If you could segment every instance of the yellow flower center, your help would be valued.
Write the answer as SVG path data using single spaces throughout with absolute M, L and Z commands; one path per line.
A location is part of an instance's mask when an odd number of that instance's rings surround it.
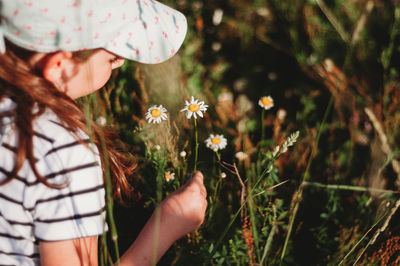
M 221 141 L 219 138 L 215 137 L 211 139 L 212 144 L 216 145 L 220 143 Z
M 271 102 L 270 98 L 264 96 L 264 97 L 261 98 L 261 101 L 264 106 L 270 106 L 272 104 L 272 100 Z
M 153 109 L 151 112 L 152 117 L 156 118 L 160 116 L 162 114 L 161 110 L 157 109 Z
M 167 179 L 167 180 L 171 178 L 171 175 L 168 173 L 165 174 L 165 179 Z
M 199 105 L 195 104 L 191 104 L 188 108 L 191 112 L 195 112 L 199 111 L 200 107 Z

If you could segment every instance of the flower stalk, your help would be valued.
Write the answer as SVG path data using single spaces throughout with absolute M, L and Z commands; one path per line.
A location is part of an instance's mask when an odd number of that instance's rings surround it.
M 198 140 L 197 123 L 197 119 L 194 119 L 195 135 L 195 155 L 194 168 L 193 172 L 196 172 L 197 170 L 198 153 L 198 147 L 199 145 Z

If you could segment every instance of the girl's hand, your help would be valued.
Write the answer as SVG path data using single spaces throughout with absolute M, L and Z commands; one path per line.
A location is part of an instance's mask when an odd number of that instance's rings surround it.
M 166 198 L 156 210 L 150 218 L 133 244 L 122 257 L 120 261 L 120 265 L 141 266 L 148 266 L 156 264 L 161 257 L 175 241 L 188 233 L 196 229 L 203 223 L 207 204 L 206 198 L 207 194 L 203 181 L 203 176 L 198 170 L 188 182 Z
M 197 171 L 188 182 L 170 195 L 161 203 L 161 222 L 163 223 L 161 227 L 169 228 L 172 237 L 176 240 L 199 227 L 203 223 L 207 206 L 207 202 L 206 198 L 207 194 L 206 189 L 203 183 L 203 176 L 201 172 Z

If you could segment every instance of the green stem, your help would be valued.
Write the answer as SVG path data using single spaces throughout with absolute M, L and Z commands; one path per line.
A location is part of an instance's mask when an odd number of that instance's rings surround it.
M 277 221 L 276 207 L 274 205 L 273 210 L 274 215 L 272 227 L 267 239 L 266 243 L 264 248 L 263 255 L 259 264 L 262 265 L 264 265 L 264 261 L 267 256 L 269 250 L 270 250 L 273 238 L 278 228 Z
M 352 248 L 345 256 L 340 262 L 338 265 L 339 266 L 343 264 L 343 263 L 348 257 L 356 248 L 365 238 L 379 223 L 386 215 L 387 214 L 385 214 L 381 216 L 370 229 L 367 230 L 367 231 L 361 238 Z
M 115 220 L 114 219 L 114 213 L 112 193 L 112 185 L 109 166 L 108 162 L 108 158 L 107 154 L 105 150 L 106 149 L 103 136 L 101 136 L 101 142 L 104 154 L 105 167 L 106 171 L 105 172 L 106 190 L 107 208 L 107 212 L 110 223 L 112 240 L 114 244 L 114 250 L 116 255 L 117 265 L 120 265 L 119 257 L 120 258 L 119 252 L 118 241 L 118 237 Z
M 318 144 L 326 121 L 331 109 L 333 105 L 334 97 L 335 96 L 331 95 L 328 105 L 326 109 L 320 126 L 319 127 L 317 135 L 315 141 L 315 145 L 312 150 L 311 153 L 309 160 L 307 163 L 306 169 L 304 174 L 303 176 L 302 183 L 308 179 L 309 177 L 309 173 L 312 161 L 317 152 Z
M 188 167 L 186 157 L 183 157 L 182 162 L 182 164 L 180 168 L 181 170 L 181 174 L 180 172 L 179 178 L 180 184 L 181 184 L 185 183 L 185 179 L 184 178 L 187 174 L 187 169 Z
M 239 208 L 232 218 L 229 223 L 225 228 L 225 229 L 217 241 L 214 247 L 214 244 L 209 250 L 210 254 L 209 259 L 209 264 L 212 264 L 212 259 L 216 251 L 219 247 L 223 239 L 236 219 L 240 212 L 247 202 L 256 188 L 260 181 L 267 175 L 269 175 L 267 172 L 269 165 L 268 166 L 268 167 L 263 171 L 261 175 L 259 175 L 257 180 L 254 184 L 252 188 L 250 189 L 248 194 L 244 201 Z
M 254 198 L 258 196 L 267 192 L 267 191 L 271 191 L 277 187 L 278 187 L 288 182 L 290 180 L 287 180 L 283 181 L 277 184 L 267 188 L 264 190 L 253 195 L 253 199 Z
M 390 190 L 380 189 L 369 187 L 354 186 L 348 185 L 325 184 L 323 184 L 315 182 L 310 182 L 304 181 L 303 184 L 305 186 L 312 186 L 322 188 L 340 190 L 347 190 L 363 192 L 377 192 L 395 194 L 399 194 L 400 192 L 400 191 L 396 191 Z
M 387 49 L 385 50 L 381 60 L 385 72 L 387 72 L 390 65 L 390 63 L 395 46 L 395 39 L 398 34 L 400 21 L 400 9 L 398 6 L 394 11 L 394 20 L 395 18 L 390 34 L 390 41 Z
M 215 205 L 217 201 L 217 193 L 220 185 L 222 181 L 222 179 L 220 176 L 216 184 L 214 192 L 214 197 L 213 201 Z
M 155 238 L 153 250 L 152 264 L 150 265 L 156 265 L 157 261 L 157 256 L 158 242 L 159 234 L 160 220 L 160 216 L 161 210 L 158 206 L 157 209 L 155 211 L 156 222 L 155 227 L 155 234 L 154 238 Z
M 107 260 L 107 256 L 108 252 L 106 240 L 106 233 L 103 233 L 101 240 L 101 248 L 100 261 L 100 265 L 103 266 L 108 265 L 106 264 Z
M 302 195 L 302 190 L 303 186 L 301 185 L 300 184 L 297 195 L 295 205 L 293 209 L 293 214 L 290 220 L 289 225 L 288 232 L 286 236 L 282 252 L 281 257 L 280 265 L 282 265 L 283 261 L 286 251 L 288 243 L 292 230 L 294 222 L 300 203 Z
M 215 153 L 217 157 L 217 161 L 218 159 L 217 163 L 219 164 L 221 160 L 220 155 L 217 149 L 215 152 Z M 220 167 L 219 168 L 220 170 Z
M 263 107 L 261 117 L 261 146 L 263 146 L 263 143 L 265 135 L 265 129 L 264 124 L 265 110 Z
M 197 119 L 194 119 L 195 135 L 195 157 L 194 168 L 193 172 L 196 172 L 197 170 L 198 151 L 198 145 L 199 147 L 198 140 L 197 123 Z
M 253 193 L 252 195 L 253 189 L 249 194 L 249 199 L 247 203 L 248 203 L 249 211 L 250 214 L 251 228 L 253 234 L 253 238 L 255 249 L 256 257 L 259 262 L 260 260 L 260 255 L 259 242 L 259 238 L 257 228 L 257 222 L 255 217 L 254 208 Z
M 156 183 L 157 189 L 156 193 L 157 203 L 157 207 L 155 211 L 156 223 L 155 227 L 155 231 L 153 252 L 152 265 L 156 265 L 157 261 L 158 240 L 159 236 L 160 218 L 161 210 L 159 206 L 160 206 L 162 199 L 162 187 L 164 179 L 165 166 L 165 162 L 163 159 L 164 154 L 160 154 L 158 150 L 156 159 L 157 161 L 157 172 Z
M 278 228 L 279 227 L 275 224 L 274 224 L 269 235 L 264 248 L 263 256 L 261 260 L 260 265 L 264 265 L 264 261 L 271 247 L 272 241 L 275 234 Z
M 109 161 L 106 144 L 102 130 L 99 130 L 99 139 L 100 143 L 101 151 L 103 155 L 104 171 L 105 186 L 106 196 L 106 213 L 109 220 L 110 225 L 111 237 L 112 241 L 114 244 L 114 248 L 117 264 L 117 265 L 121 265 L 119 259 L 120 259 L 118 242 L 118 237 L 115 220 L 114 219 L 114 209 L 112 193 L 112 183 L 111 179 Z M 85 104 L 84 108 L 86 121 L 86 124 L 90 138 L 93 140 L 93 130 L 91 116 L 90 114 L 91 110 L 90 106 L 90 102 Z M 98 106 L 96 95 L 91 95 L 88 101 L 93 101 L 94 105 Z
M 382 53 L 381 59 L 383 68 L 384 68 L 384 96 L 388 96 L 389 90 L 391 79 L 390 78 L 390 64 L 393 53 L 395 47 L 396 37 L 399 33 L 400 15 L 400 8 L 396 7 L 394 11 L 394 19 L 395 19 L 392 27 L 390 37 L 390 41 L 388 47 Z M 388 106 L 391 101 L 385 101 L 384 99 L 383 104 L 383 113 L 384 117 L 386 117 Z
M 220 160 L 220 156 L 218 152 L 219 151 L 215 151 L 216 157 L 217 155 L 217 160 L 214 164 L 214 168 L 215 166 L 219 169 L 218 170 L 214 169 L 213 173 L 215 172 L 216 175 L 218 175 L 218 180 L 215 185 L 214 189 L 213 198 L 211 198 L 209 207 L 208 220 L 211 220 L 215 212 L 215 208 L 217 201 L 217 196 L 220 185 L 222 182 L 221 172 L 221 168 L 219 164 Z M 215 156 L 214 159 L 215 161 Z
M 281 256 L 280 265 L 282 265 L 285 255 L 287 247 L 291 234 L 293 227 L 294 221 L 296 217 L 299 206 L 302 199 L 302 195 L 304 183 L 309 177 L 309 174 L 311 163 L 317 151 L 319 140 L 325 124 L 327 118 L 333 104 L 333 95 L 331 95 L 328 105 L 326 109 L 320 126 L 319 127 L 315 142 L 315 145 L 312 150 L 307 164 L 306 169 L 302 178 L 302 181 L 297 192 L 297 196 L 295 201 L 295 205 L 293 209 L 292 215 L 290 219 L 288 230 L 285 240 Z

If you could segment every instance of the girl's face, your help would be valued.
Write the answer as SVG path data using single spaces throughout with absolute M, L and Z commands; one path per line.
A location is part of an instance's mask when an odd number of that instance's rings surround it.
M 74 99 L 87 95 L 103 87 L 110 77 L 113 69 L 117 68 L 123 65 L 124 59 L 103 49 L 95 49 L 92 53 L 86 60 L 77 60 L 70 58 L 73 63 L 67 64 L 60 78 L 59 84 L 54 84 L 63 91 L 70 97 Z
M 72 52 L 65 52 L 61 51 L 50 54 L 38 53 L 34 54 L 30 59 L 30 63 L 34 69 L 41 71 L 44 78 L 55 85 L 55 87 L 66 94 L 73 99 L 81 97 L 91 93 L 103 87 L 110 77 L 112 70 L 123 65 L 124 59 L 103 49 L 97 49 L 93 50 L 80 52 L 74 56 Z

